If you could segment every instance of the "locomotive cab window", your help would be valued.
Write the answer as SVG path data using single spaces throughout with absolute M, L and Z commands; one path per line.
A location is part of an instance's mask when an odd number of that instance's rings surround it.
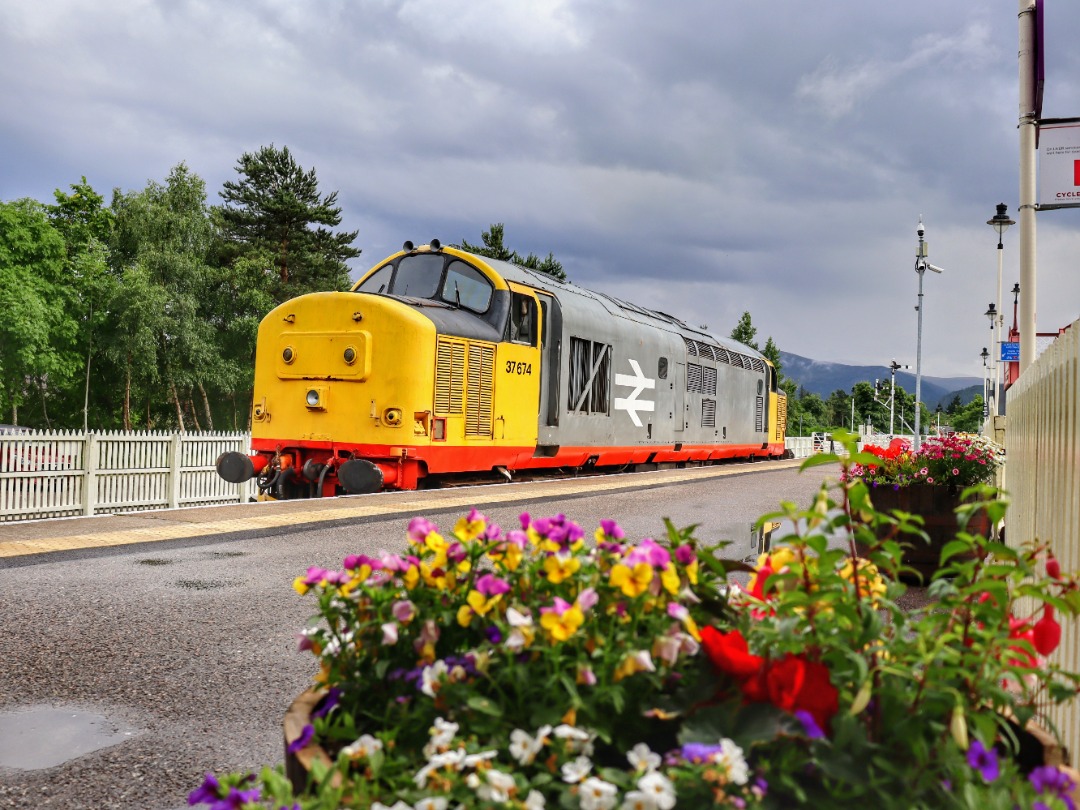
M 388 291 L 393 275 L 393 265 L 388 264 L 380 268 L 369 276 L 368 278 L 357 287 L 357 291 L 377 293 L 384 293 Z
M 461 261 L 452 261 L 448 267 L 441 297 L 445 302 L 480 313 L 486 312 L 492 299 L 493 287 L 490 281 L 477 269 Z
M 399 260 L 390 292 L 399 296 L 409 296 L 417 298 L 434 298 L 438 288 L 442 273 L 443 256 L 434 254 L 408 255 Z
M 534 299 L 530 296 L 518 293 L 512 293 L 511 307 L 506 332 L 508 339 L 513 342 L 536 345 L 536 307 Z

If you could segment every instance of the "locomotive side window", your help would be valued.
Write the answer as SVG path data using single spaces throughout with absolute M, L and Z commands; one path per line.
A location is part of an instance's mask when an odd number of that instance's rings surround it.
M 441 296 L 443 301 L 480 313 L 486 312 L 491 301 L 493 289 L 491 283 L 480 271 L 461 261 L 452 261 L 448 268 Z
M 390 291 L 395 295 L 419 298 L 433 298 L 437 291 L 442 272 L 443 259 L 442 255 L 426 254 L 404 256 L 399 262 Z
M 378 293 L 386 292 L 389 287 L 392 278 L 393 270 L 393 265 L 387 264 L 370 275 L 357 289 L 359 291 Z
M 536 339 L 536 320 L 535 303 L 531 296 L 513 293 L 508 328 L 509 339 L 514 342 L 535 345 Z
M 668 371 L 668 358 L 662 356 L 658 361 L 658 369 L 657 373 L 658 379 L 667 379 Z
M 611 367 L 611 345 L 579 338 L 571 337 L 570 342 L 568 401 L 569 411 L 577 413 L 597 413 L 610 415 L 609 403 Z

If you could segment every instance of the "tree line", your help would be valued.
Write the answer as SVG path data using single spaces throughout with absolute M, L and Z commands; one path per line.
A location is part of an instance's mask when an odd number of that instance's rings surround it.
M 751 314 L 745 311 L 730 334 L 731 338 L 760 351 L 768 358 L 777 371 L 779 387 L 785 391 L 788 401 L 788 436 L 805 436 L 815 432 L 830 432 L 838 427 L 856 431 L 859 426 L 869 425 L 876 433 L 912 434 L 914 429 L 915 397 L 897 384 L 894 394 L 889 380 L 857 382 L 850 392 L 838 388 L 825 398 L 804 388 L 796 381 L 783 375 L 779 349 L 770 336 L 760 349 L 756 341 L 757 329 L 753 326 Z M 924 434 L 941 424 L 959 432 L 978 432 L 984 420 L 982 396 L 977 396 L 965 406 L 956 394 L 945 408 L 939 406 L 932 412 L 921 402 L 920 427 Z
M 151 181 L 141 191 L 114 190 L 109 203 L 82 178 L 47 204 L 30 199 L 0 202 L 0 402 L 0 415 L 14 424 L 43 428 L 150 429 L 246 429 L 256 334 L 260 319 L 277 304 L 305 292 L 348 288 L 348 261 L 361 253 L 353 244 L 358 232 L 338 230 L 342 218 L 335 193 L 321 194 L 314 169 L 303 170 L 288 149 L 270 146 L 242 155 L 236 165 L 237 179 L 224 183 L 218 206 L 209 203 L 205 181 L 180 162 L 163 182 Z
M 309 291 L 346 290 L 350 285 L 348 261 L 360 255 L 356 230 L 343 230 L 336 192 L 322 193 L 315 170 L 301 167 L 287 147 L 269 145 L 238 158 L 235 179 L 223 183 L 218 204 L 211 204 L 204 180 L 180 162 L 162 182 L 150 181 L 139 191 L 114 190 L 109 202 L 82 178 L 46 204 L 29 198 L 0 203 L 0 415 L 0 420 L 33 428 L 247 430 L 257 331 L 261 319 L 278 304 Z M 565 279 L 562 265 L 551 256 L 522 255 L 505 247 L 501 222 L 482 234 L 483 245 L 460 245 L 483 255 L 516 262 Z

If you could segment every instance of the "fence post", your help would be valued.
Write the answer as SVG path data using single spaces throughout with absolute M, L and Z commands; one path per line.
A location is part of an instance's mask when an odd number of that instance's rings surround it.
M 174 432 L 171 437 L 169 456 L 169 491 L 168 508 L 174 509 L 179 507 L 181 487 L 181 447 L 182 435 Z
M 85 466 L 85 474 L 83 492 L 83 515 L 88 516 L 93 516 L 96 510 L 97 498 L 98 440 L 98 436 L 93 433 L 83 435 Z

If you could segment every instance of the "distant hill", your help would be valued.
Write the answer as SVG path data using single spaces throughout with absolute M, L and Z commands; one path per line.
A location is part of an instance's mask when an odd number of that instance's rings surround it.
M 857 366 L 818 361 L 781 351 L 782 375 L 796 381 L 802 388 L 826 398 L 838 389 L 850 392 L 856 383 L 890 378 L 890 371 L 888 366 Z M 976 395 L 982 395 L 982 380 L 977 377 L 965 377 L 943 378 L 923 375 L 921 388 L 922 400 L 931 411 L 940 403 L 944 409 L 955 396 L 959 395 L 963 404 L 969 403 Z M 896 372 L 896 384 L 913 395 L 915 388 L 915 373 L 901 370 Z

